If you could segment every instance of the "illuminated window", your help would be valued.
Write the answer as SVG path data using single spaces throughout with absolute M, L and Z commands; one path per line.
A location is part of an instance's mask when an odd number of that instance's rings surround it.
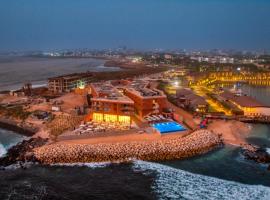
M 130 116 L 119 116 L 118 118 L 119 122 L 129 124 L 130 122 Z
M 107 122 L 117 122 L 117 115 L 115 115 L 105 114 L 104 117 L 104 121 Z
M 99 113 L 93 113 L 93 120 L 99 122 L 103 121 L 103 114 Z

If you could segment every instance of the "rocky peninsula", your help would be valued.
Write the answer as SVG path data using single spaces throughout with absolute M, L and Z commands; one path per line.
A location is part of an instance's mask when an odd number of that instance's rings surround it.
M 43 146 L 33 150 L 35 159 L 41 163 L 45 164 L 64 163 L 91 162 L 121 161 L 136 159 L 152 161 L 165 160 L 182 159 L 205 153 L 223 144 L 222 141 L 218 135 L 206 130 L 198 130 L 184 137 L 169 138 L 152 141 L 135 141 L 110 143 L 88 144 L 78 144 L 74 143 L 60 144 L 57 143 Z

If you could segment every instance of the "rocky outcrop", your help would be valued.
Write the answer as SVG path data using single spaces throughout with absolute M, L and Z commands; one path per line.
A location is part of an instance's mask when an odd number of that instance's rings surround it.
M 72 144 L 74 143 L 66 144 L 55 144 L 47 145 L 34 149 L 35 158 L 40 162 L 45 164 L 62 163 L 87 162 L 121 161 L 132 159 L 148 160 L 151 161 L 164 160 L 181 159 L 205 153 L 213 149 L 222 144 L 220 137 L 210 131 L 204 130 L 200 130 L 186 136 L 172 139 L 163 139 L 152 141 L 145 141 L 113 143 L 87 144 Z
M 49 140 L 38 137 L 39 138 L 32 138 L 28 140 L 25 140 L 10 148 L 7 153 L 5 157 L 0 158 L 0 166 L 4 167 L 9 165 L 14 164 L 18 162 L 25 162 L 36 161 L 36 160 L 33 153 L 33 149 L 39 147 L 43 146 Z
M 258 163 L 270 163 L 270 156 L 264 148 L 256 147 L 258 146 L 249 145 L 245 145 L 242 152 L 246 159 L 251 160 L 253 160 Z

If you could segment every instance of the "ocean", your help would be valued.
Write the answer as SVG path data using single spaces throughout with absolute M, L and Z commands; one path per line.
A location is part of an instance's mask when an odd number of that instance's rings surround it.
M 154 162 L 134 161 L 131 163 L 80 163 L 68 165 L 62 164 L 50 166 L 43 166 L 30 163 L 27 169 L 22 169 L 15 165 L 10 167 L 4 171 L 0 170 L 0 199 L 91 199 L 200 199 L 270 199 L 270 173 L 267 169 L 267 165 L 257 163 L 244 159 L 239 148 L 232 146 L 225 146 L 227 147 L 215 150 L 204 155 L 184 160 L 178 160 L 159 162 Z M 258 124 L 252 126 L 252 132 L 248 139 L 251 143 L 258 144 L 262 146 L 270 147 L 270 126 Z M 4 147 L 2 154 L 11 146 L 25 138 L 11 131 L 0 129 L 0 146 Z
M 0 56 L 0 91 L 7 90 L 12 90 L 17 89 L 22 87 L 24 83 L 28 82 L 32 82 L 33 86 L 38 86 L 45 85 L 49 77 L 57 76 L 70 73 L 91 71 L 95 72 L 110 71 L 117 71 L 122 69 L 118 67 L 104 67 L 105 60 L 100 59 L 86 58 L 42 58 L 34 57 L 4 56 Z
M 4 155 L 7 151 L 7 149 L 8 149 L 14 145 L 15 145 L 19 142 L 20 142 L 25 139 L 27 139 L 27 137 L 23 136 L 12 131 L 6 130 L 0 128 L 0 157 Z
M 14 167 L 0 172 L 0 199 L 70 199 L 114 199 L 118 200 L 131 199 L 197 199 L 211 199 L 244 200 L 257 199 L 268 200 L 270 197 L 270 188 L 265 186 L 244 184 L 234 181 L 230 181 L 189 172 L 162 164 L 142 161 L 134 161 L 131 163 L 120 163 L 88 164 L 43 166 L 32 164 L 28 169 L 22 169 Z
M 258 164 L 253 161 L 246 160 L 242 155 L 239 148 L 234 146 L 224 146 L 226 147 L 215 150 L 204 155 L 184 160 L 178 160 L 159 162 L 134 161 L 130 163 L 80 163 L 69 165 L 63 165 L 43 166 L 30 163 L 27 169 L 22 169 L 14 165 L 5 170 L 0 171 L 0 199 L 86 199 L 168 199 L 226 199 L 231 200 L 254 199 L 270 199 L 270 171 L 267 171 L 267 165 L 263 164 Z M 270 126 L 261 124 L 250 124 L 252 131 L 248 138 L 249 143 L 260 145 L 270 149 Z M 13 132 L 0 129 L 0 153 L 3 155 L 9 147 L 25 138 Z M 252 93 L 259 99 L 268 102 L 269 89 L 265 87 L 261 87 Z M 245 86 L 248 91 L 254 90 Z

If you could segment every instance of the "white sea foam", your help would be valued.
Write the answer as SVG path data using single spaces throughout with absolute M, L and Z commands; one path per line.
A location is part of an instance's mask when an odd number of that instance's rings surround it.
M 134 161 L 134 170 L 138 170 L 143 171 L 147 174 L 147 170 L 153 170 L 157 172 L 157 177 L 155 181 L 154 188 L 160 200 L 161 199 L 189 199 L 196 200 L 207 199 L 212 200 L 216 199 L 233 200 L 250 200 L 254 199 L 259 200 L 270 200 L 270 188 L 264 186 L 256 185 L 248 185 L 235 182 L 231 181 L 223 180 L 216 178 L 195 174 L 178 169 L 163 165 L 159 164 L 142 161 Z
M 15 170 L 23 168 L 25 169 L 29 168 L 34 165 L 37 164 L 32 162 L 27 162 L 21 163 L 21 164 L 17 162 L 18 163 L 15 163 L 11 165 L 4 167 L 5 170 Z
M 94 168 L 92 169 L 97 168 L 102 168 L 106 167 L 112 163 L 109 162 L 95 162 L 91 163 L 59 163 L 49 165 L 51 166 L 58 166 L 73 167 L 85 167 Z
M 3 144 L 0 143 L 0 157 L 4 156 L 7 152 L 7 151 Z
M 0 157 L 2 157 L 7 153 L 8 149 L 9 149 L 14 146 L 16 145 L 24 139 L 26 139 L 28 138 L 24 137 L 22 138 L 17 141 L 13 143 L 11 143 L 6 146 L 4 146 L 4 145 L 0 143 Z
M 266 151 L 269 155 L 270 153 L 270 148 L 266 148 Z

